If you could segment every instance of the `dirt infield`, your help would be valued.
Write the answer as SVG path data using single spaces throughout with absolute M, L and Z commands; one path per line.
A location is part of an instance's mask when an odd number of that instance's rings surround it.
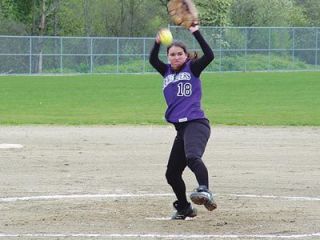
M 198 207 L 198 218 L 188 221 L 169 221 L 168 217 L 173 213 L 172 203 L 175 199 L 164 177 L 166 163 L 175 132 L 171 126 L 109 126 L 87 127 L 57 127 L 37 126 L 7 127 L 1 126 L 0 131 L 0 144 L 21 144 L 23 148 L 8 149 L 4 148 L 0 149 L 0 239 L 96 239 L 185 239 L 189 238 L 198 239 L 277 239 L 281 238 L 320 239 L 320 128 L 302 127 L 212 127 L 212 134 L 204 158 L 209 171 L 211 186 L 215 193 L 218 209 L 212 212 L 207 212 L 203 206 Z M 195 179 L 188 168 L 184 175 L 189 193 L 196 185 Z

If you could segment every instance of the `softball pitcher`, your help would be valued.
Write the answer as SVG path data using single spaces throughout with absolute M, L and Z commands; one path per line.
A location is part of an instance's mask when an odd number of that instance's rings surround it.
M 199 59 L 196 54 L 192 56 L 188 53 L 185 45 L 181 42 L 174 42 L 167 47 L 167 55 L 169 64 L 166 64 L 160 60 L 158 56 L 161 42 L 158 33 L 153 47 L 151 51 L 149 60 L 151 65 L 163 76 L 163 92 L 167 105 L 167 109 L 165 115 L 166 120 L 174 125 L 177 133 L 172 148 L 167 165 L 166 176 L 168 184 L 172 187 L 177 199 L 173 204 L 177 212 L 171 218 L 183 220 L 187 217 L 194 217 L 198 214 L 196 210 L 187 199 L 185 182 L 182 178 L 182 173 L 187 166 L 191 169 L 195 176 L 199 185 L 190 196 L 192 202 L 199 205 L 203 205 L 210 211 L 214 210 L 217 206 L 209 189 L 208 171 L 202 159 L 210 134 L 210 126 L 209 122 L 201 108 L 201 99 L 202 93 L 201 82 L 199 78 L 201 73 L 210 63 L 215 58 L 212 50 L 199 31 L 199 25 L 189 27 L 189 30 L 198 42 L 204 54 Z

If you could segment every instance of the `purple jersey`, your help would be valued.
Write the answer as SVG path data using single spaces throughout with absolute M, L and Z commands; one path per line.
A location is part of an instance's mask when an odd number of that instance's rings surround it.
M 199 78 L 193 75 L 192 71 L 190 69 L 190 61 L 188 61 L 183 67 L 179 73 L 175 72 L 170 66 L 170 64 L 167 64 L 167 69 L 164 76 L 163 89 L 164 96 L 168 107 L 166 111 L 165 116 L 166 120 L 171 123 L 184 122 L 196 119 L 201 119 L 205 118 L 204 112 L 201 108 L 201 99 L 202 95 L 201 82 Z

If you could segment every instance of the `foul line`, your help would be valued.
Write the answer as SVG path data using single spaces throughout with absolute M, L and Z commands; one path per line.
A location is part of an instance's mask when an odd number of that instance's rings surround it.
M 10 144 L 2 143 L 4 144 L 0 144 L 0 149 L 12 149 L 23 148 L 23 145 L 19 144 Z
M 97 238 L 155 238 L 160 239 L 158 238 L 165 239 L 204 239 L 215 238 L 226 239 L 224 238 L 231 239 L 251 238 L 266 239 L 297 239 L 304 238 L 320 237 L 320 233 L 301 234 L 291 235 L 266 234 L 247 234 L 241 235 L 233 234 L 227 235 L 209 234 L 205 235 L 195 234 L 187 235 L 155 234 L 92 234 L 94 233 L 88 234 L 83 233 L 73 234 L 30 234 L 32 233 L 24 234 L 0 234 L 0 238 L 6 238 L 11 237 L 18 238 L 22 237 L 29 238 L 41 237 L 42 238 L 60 238 L 73 237 L 78 238 L 76 237 Z
M 53 200 L 72 199 L 91 199 L 102 198 L 100 199 L 107 198 L 128 198 L 151 197 L 169 197 L 174 196 L 174 194 L 168 193 L 154 193 L 156 194 L 149 193 L 133 194 L 127 193 L 129 194 L 80 194 L 62 195 L 40 196 L 36 196 L 14 197 L 6 197 L 0 198 L 0 203 L 3 202 L 29 201 Z M 292 201 L 320 201 L 320 197 L 307 197 L 285 196 L 265 195 L 243 194 L 217 194 L 214 196 L 228 196 L 244 198 L 263 198 L 276 199 Z
M 300 200 L 303 201 L 320 201 L 320 197 L 305 197 L 287 196 L 283 196 L 267 195 L 263 195 L 245 194 L 226 194 L 229 196 L 239 197 L 252 198 L 263 198 L 280 199 L 296 201 Z
M 148 197 L 162 197 L 173 196 L 173 194 L 167 194 L 163 193 L 165 194 L 80 194 L 74 195 L 76 194 L 68 195 L 60 195 L 44 196 L 40 196 L 20 197 L 14 197 L 0 198 L 0 202 L 8 202 L 23 201 L 44 200 L 50 200 L 71 199 L 80 199 L 101 198 L 127 198 Z

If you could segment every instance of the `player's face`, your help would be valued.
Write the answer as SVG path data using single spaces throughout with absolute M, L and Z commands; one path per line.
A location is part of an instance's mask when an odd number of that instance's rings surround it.
M 178 70 L 185 62 L 187 58 L 187 54 L 184 52 L 183 48 L 177 46 L 173 46 L 169 49 L 168 54 L 168 58 L 169 62 L 174 70 Z

